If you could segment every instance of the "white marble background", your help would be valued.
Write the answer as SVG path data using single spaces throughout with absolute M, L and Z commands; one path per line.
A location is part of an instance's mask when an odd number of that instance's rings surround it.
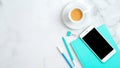
M 59 45 L 63 45 L 61 38 L 61 36 L 63 36 L 65 35 L 67 30 L 71 30 L 63 25 L 61 18 L 61 12 L 66 4 L 72 1 L 76 1 L 74 0 L 0 0 L 0 68 L 68 68 L 68 66 L 64 60 L 58 52 L 57 53 L 56 46 Z M 107 25 L 113 37 L 118 45 L 119 47 L 120 43 L 120 26 L 120 0 L 81 0 L 88 4 L 92 8 L 89 20 L 88 20 L 91 24 L 98 23 L 103 23 Z M 82 29 L 78 30 L 72 30 L 75 33 L 79 34 Z

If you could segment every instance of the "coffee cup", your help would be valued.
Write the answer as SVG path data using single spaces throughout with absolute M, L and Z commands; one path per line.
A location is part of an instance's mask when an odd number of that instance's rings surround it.
M 68 13 L 68 18 L 71 23 L 77 24 L 81 22 L 85 19 L 86 13 L 87 12 L 83 11 L 85 10 L 79 7 L 75 7 L 71 9 L 70 10 Z

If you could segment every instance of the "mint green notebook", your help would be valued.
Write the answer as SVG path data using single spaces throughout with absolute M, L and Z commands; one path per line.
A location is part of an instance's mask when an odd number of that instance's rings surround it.
M 75 40 L 70 43 L 72 47 L 80 62 L 83 68 L 120 68 L 120 51 L 117 46 L 115 42 L 109 32 L 106 26 L 104 25 L 101 26 L 96 29 L 101 33 L 99 34 L 103 34 L 102 35 L 109 43 L 109 45 L 110 43 L 112 47 L 115 48 L 116 52 L 117 53 L 113 55 L 107 62 L 103 63 L 97 58 L 94 54 L 83 42 L 80 38 L 79 38 Z

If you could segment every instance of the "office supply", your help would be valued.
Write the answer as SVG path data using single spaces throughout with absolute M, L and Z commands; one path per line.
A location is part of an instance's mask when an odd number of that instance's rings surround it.
M 68 64 L 70 68 L 73 68 L 73 66 L 71 62 L 70 61 L 63 52 L 60 47 L 57 47 L 57 49 L 61 54 L 65 60 Z
M 96 57 L 89 49 L 87 46 L 86 48 L 86 46 L 80 38 L 77 39 L 71 42 L 71 45 L 78 58 L 80 62 L 83 67 L 84 68 L 120 68 L 120 51 L 117 46 L 115 42 L 109 32 L 106 26 L 105 25 L 102 25 L 96 29 L 100 32 L 100 33 L 109 43 L 109 45 L 110 43 L 112 47 L 116 50 L 116 54 L 111 57 L 107 62 L 103 63 L 100 62 Z
M 67 36 L 71 36 L 71 31 L 67 31 Z
M 66 48 L 69 55 L 71 59 L 74 66 L 75 66 L 74 59 L 74 58 L 70 49 L 64 37 L 62 37 L 62 39 Z
M 76 37 L 77 35 L 72 33 L 71 31 L 67 31 L 67 35 L 66 33 L 67 36 L 72 36 Z

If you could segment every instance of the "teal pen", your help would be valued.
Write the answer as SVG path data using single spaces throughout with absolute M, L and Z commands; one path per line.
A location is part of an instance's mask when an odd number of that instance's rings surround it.
M 58 48 L 57 46 L 57 49 L 61 54 L 69 66 L 70 68 L 74 68 L 72 64 L 66 56 L 62 51 L 59 46 Z
M 73 56 L 71 51 L 70 50 L 70 49 L 64 37 L 62 37 L 62 39 L 66 48 L 69 55 L 71 59 L 73 64 L 75 65 Z

